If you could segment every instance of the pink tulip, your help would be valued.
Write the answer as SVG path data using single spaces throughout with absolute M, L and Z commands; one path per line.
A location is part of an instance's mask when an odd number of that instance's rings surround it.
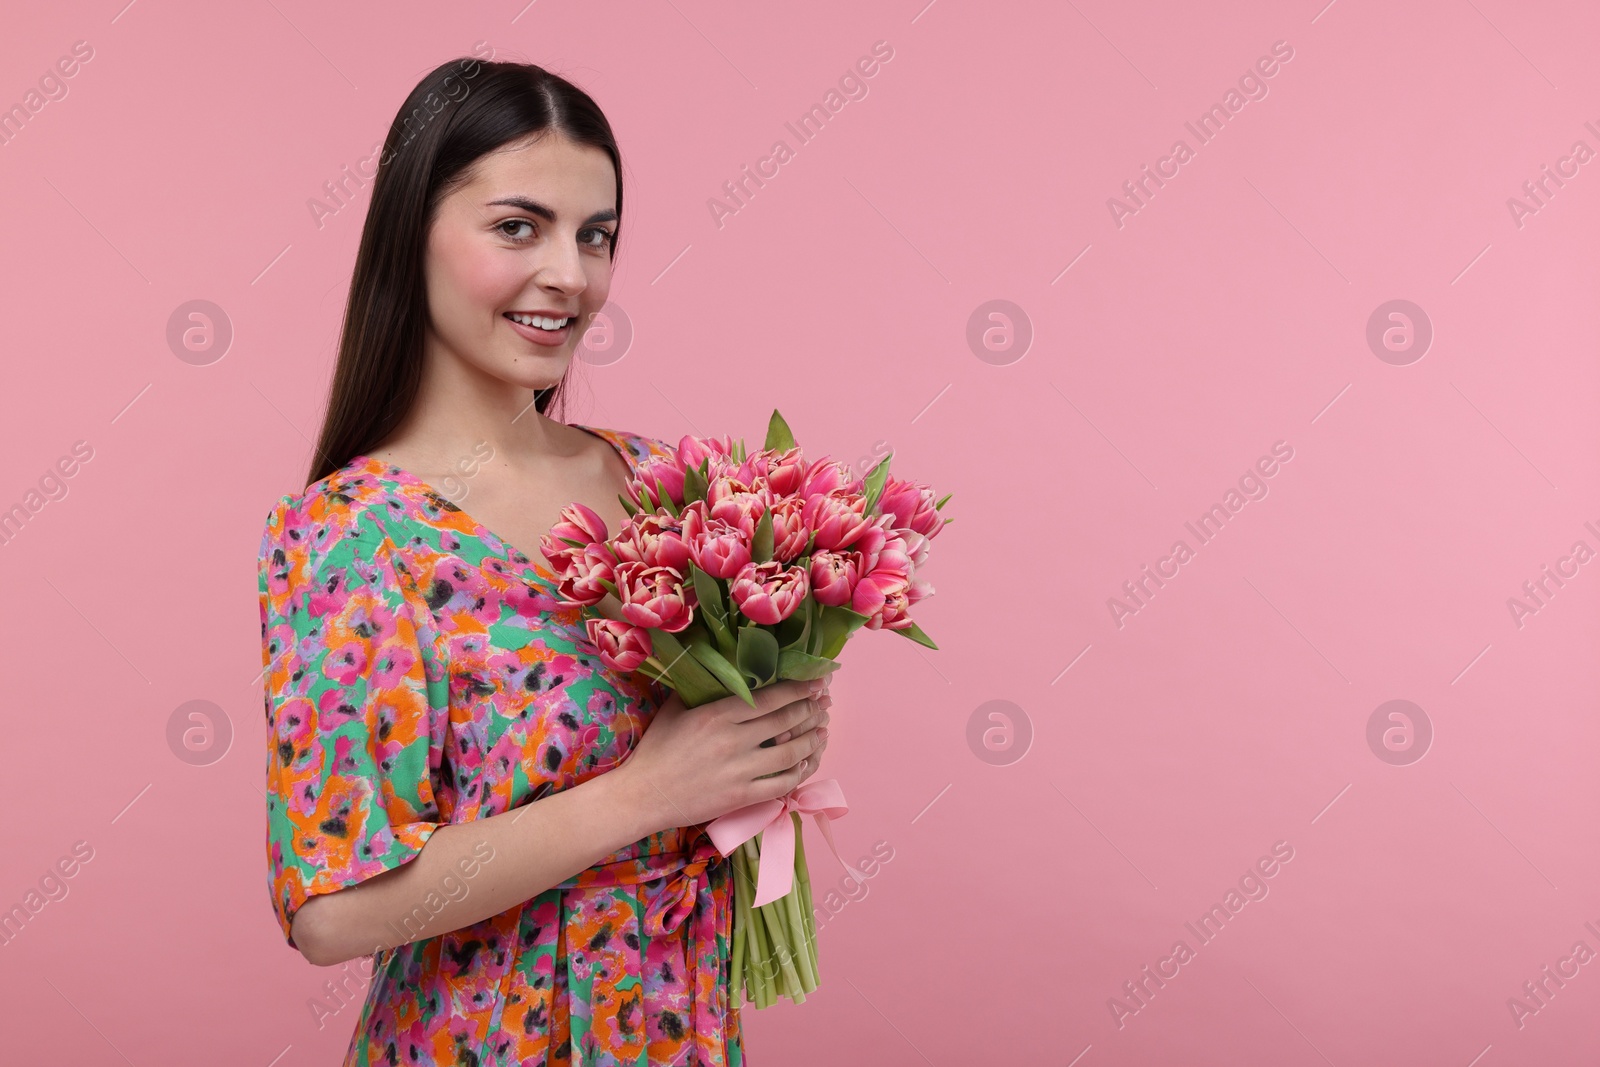
M 608 532 L 606 524 L 598 514 L 584 504 L 574 501 L 565 506 L 561 511 L 559 521 L 553 525 L 545 536 L 559 546 L 559 551 L 570 552 L 579 550 L 566 545 L 565 541 L 577 541 L 580 546 L 608 540 Z M 552 557 L 550 548 L 545 548 L 544 552 L 554 565 L 562 566 L 562 562 Z
M 745 517 L 743 525 L 710 515 L 706 502 L 702 500 L 686 505 L 681 515 L 683 540 L 690 546 L 691 554 L 696 565 L 719 578 L 730 578 L 749 561 L 749 549 L 753 538 L 754 524 Z
M 771 495 L 764 478 L 757 476 L 752 477 L 741 468 L 730 468 L 709 478 L 705 500 L 708 507 L 715 513 L 715 507 L 728 500 L 746 496 L 754 497 L 764 508 Z
M 702 519 L 697 515 L 685 528 L 695 564 L 714 577 L 726 579 L 737 575 L 751 559 L 751 536 L 733 524 L 718 518 Z
M 613 579 L 615 567 L 610 551 L 602 545 L 589 545 L 582 553 L 571 558 L 566 567 L 557 577 L 557 593 L 571 606 L 590 606 L 597 603 L 607 595 L 608 591 L 601 582 Z
M 930 538 L 909 529 L 901 528 L 896 531 L 906 544 L 906 551 L 914 568 L 922 566 L 926 562 L 930 549 Z
M 597 647 L 600 660 L 610 669 L 624 673 L 636 670 L 652 652 L 652 644 L 649 630 L 621 620 L 591 617 L 585 624 L 590 642 Z
M 765 625 L 774 625 L 793 613 L 805 599 L 809 586 L 806 572 L 800 568 L 787 566 L 776 560 L 759 563 L 748 563 L 730 584 L 730 596 L 738 609 L 748 620 Z
M 561 518 L 549 531 L 542 535 L 539 542 L 541 551 L 557 574 L 564 574 L 570 567 L 573 560 L 583 555 L 587 548 L 599 548 L 607 561 L 615 562 L 606 546 L 608 534 L 606 524 L 593 510 L 578 502 L 572 502 L 562 509 Z M 567 541 L 580 542 L 575 547 Z
M 909 578 L 912 568 L 911 560 L 906 550 L 906 541 L 897 533 L 891 533 L 884 542 L 882 547 L 871 557 L 867 573 L 871 575 L 886 572 L 901 578 Z
M 837 491 L 851 493 L 860 491 L 865 480 L 855 474 L 851 467 L 823 456 L 809 465 L 805 473 L 799 495 L 808 498 Z
M 661 492 L 657 485 L 658 479 L 675 507 L 683 504 L 684 471 L 674 459 L 653 455 L 638 464 L 636 476 L 629 483 L 629 498 L 642 509 L 651 510 L 662 506 Z
M 667 566 L 686 574 L 685 562 L 690 558 L 690 550 L 681 533 L 681 521 L 661 513 L 642 513 L 631 518 L 613 543 L 618 562 L 643 562 L 652 566 Z
M 753 537 L 756 525 L 767 509 L 767 504 L 759 496 L 749 492 L 730 488 L 734 483 L 725 478 L 712 482 L 707 498 L 707 517 L 720 519 Z M 723 491 L 718 495 L 713 495 L 720 486 Z
M 731 457 L 733 450 L 731 438 L 727 435 L 721 438 L 699 438 L 688 434 L 680 439 L 677 449 L 677 459 L 680 472 L 692 467 L 696 468 L 708 457 L 712 457 L 714 465 L 718 456 L 725 459 Z
M 841 606 L 850 603 L 858 578 L 859 554 L 854 552 L 837 553 L 825 550 L 812 555 L 808 575 L 812 592 L 818 603 L 827 606 Z
M 904 588 L 894 588 L 886 592 L 883 604 L 878 612 L 873 615 L 863 626 L 869 629 L 903 629 L 912 625 L 913 621 L 907 612 L 909 604 L 908 591 Z
M 804 516 L 804 503 L 799 497 L 785 496 L 772 503 L 768 509 L 771 513 L 774 539 L 773 558 L 785 562 L 790 562 L 805 551 L 811 532 Z
M 746 465 L 753 477 L 764 477 L 773 494 L 778 497 L 786 497 L 799 493 L 804 484 L 807 468 L 803 455 L 797 446 L 784 451 L 763 449 L 748 456 Z
M 678 632 L 686 628 L 693 620 L 693 608 L 698 604 L 692 585 L 686 585 L 682 574 L 670 567 L 652 566 L 639 561 L 622 562 L 615 568 L 615 582 L 622 605 L 622 613 L 628 621 L 640 626 Z
M 803 514 L 807 523 L 815 533 L 813 549 L 832 549 L 849 546 L 874 521 L 864 515 L 865 497 L 837 490 L 810 498 L 805 503 Z
M 886 570 L 867 575 L 856 584 L 850 606 L 853 611 L 869 617 L 865 627 L 875 629 L 885 624 L 885 619 L 891 599 L 898 597 L 894 611 L 903 615 L 905 595 L 908 582 L 904 576 Z
M 891 516 L 878 515 L 869 519 L 867 524 L 849 544 L 848 548 L 861 554 L 862 558 L 861 574 L 864 574 L 873 569 L 877 557 L 886 544 L 891 532 L 887 527 L 893 521 Z
M 936 497 L 932 488 L 922 483 L 899 479 L 889 474 L 879 500 L 880 511 L 895 516 L 894 526 L 912 530 L 925 537 L 933 537 L 944 527 L 944 521 L 935 505 Z

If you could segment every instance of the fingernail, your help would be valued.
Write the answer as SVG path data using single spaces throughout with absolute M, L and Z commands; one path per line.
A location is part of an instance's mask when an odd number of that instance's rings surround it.
M 808 685 L 809 691 L 813 693 L 821 692 L 826 686 L 826 678 L 816 678 L 809 680 Z
M 824 709 L 831 707 L 832 702 L 831 695 L 825 692 L 818 698 L 818 703 L 821 708 Z
M 827 740 L 829 733 L 827 726 L 819 726 L 817 729 L 817 733 L 820 740 L 825 741 Z

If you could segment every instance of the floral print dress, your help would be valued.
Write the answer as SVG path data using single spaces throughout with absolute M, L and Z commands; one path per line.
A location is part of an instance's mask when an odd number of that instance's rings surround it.
M 495 815 L 577 784 L 622 762 L 668 691 L 643 675 L 618 675 L 603 666 L 583 626 L 583 609 L 560 606 L 551 569 L 520 554 L 412 474 L 361 455 L 301 493 L 283 497 L 269 514 L 261 544 L 259 582 L 267 720 L 268 881 L 279 924 L 292 947 L 292 915 L 310 896 L 351 886 L 415 858 L 437 827 Z M 742 1067 L 743 1049 L 738 1009 L 730 1005 L 731 868 L 699 826 L 656 832 L 500 915 L 374 954 L 372 978 L 344 1065 L 419 1064 Z M 578 426 L 615 447 L 631 467 L 668 446 L 640 434 Z M 408 928 L 419 933 L 444 898 L 429 893 Z M 471 881 L 464 873 L 440 888 L 456 893 Z

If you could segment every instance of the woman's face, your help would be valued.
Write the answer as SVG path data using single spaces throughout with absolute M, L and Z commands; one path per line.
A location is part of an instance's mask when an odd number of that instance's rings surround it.
M 615 176 L 609 156 L 600 149 L 576 145 L 552 131 L 533 141 L 515 142 L 476 161 L 471 179 L 443 197 L 429 234 L 425 267 L 429 316 L 426 357 L 458 360 L 469 369 L 512 386 L 541 390 L 560 381 L 583 334 L 608 298 L 611 270 L 610 248 L 617 228 Z M 557 330 L 547 330 L 549 319 L 566 320 Z

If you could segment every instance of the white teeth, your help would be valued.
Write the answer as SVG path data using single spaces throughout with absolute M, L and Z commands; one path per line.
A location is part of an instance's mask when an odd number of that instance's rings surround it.
M 562 328 L 570 321 L 570 317 L 556 319 L 511 313 L 507 316 L 520 324 L 553 331 Z

